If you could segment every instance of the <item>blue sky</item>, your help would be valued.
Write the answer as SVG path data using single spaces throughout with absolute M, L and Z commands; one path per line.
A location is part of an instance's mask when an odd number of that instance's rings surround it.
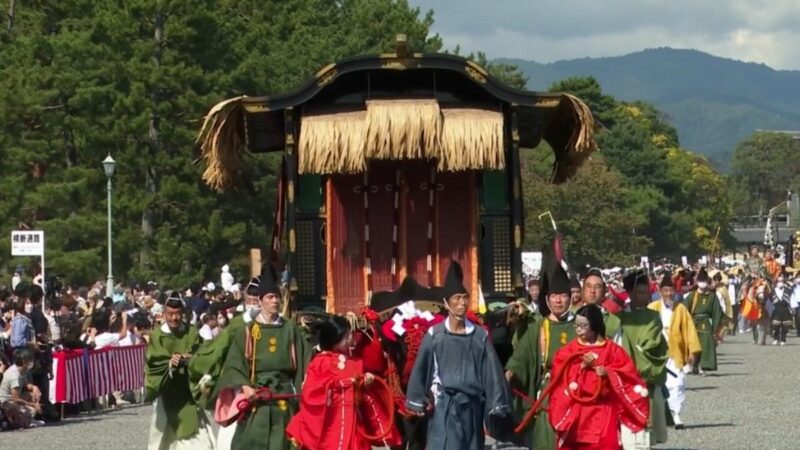
M 459 44 L 464 52 L 483 51 L 490 57 L 515 57 L 543 62 L 584 57 L 614 56 L 654 47 L 693 48 L 723 57 L 766 64 L 778 69 L 800 70 L 800 0 L 408 0 L 425 11 L 433 9 L 436 22 L 433 31 L 441 35 L 448 49 Z

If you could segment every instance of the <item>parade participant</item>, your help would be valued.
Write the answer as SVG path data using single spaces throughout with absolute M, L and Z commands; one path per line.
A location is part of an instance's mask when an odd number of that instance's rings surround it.
M 624 286 L 630 297 L 629 309 L 620 313 L 622 336 L 622 346 L 632 358 L 639 373 L 647 384 L 650 400 L 650 421 L 647 429 L 637 432 L 623 425 L 622 430 L 622 440 L 624 449 L 649 449 L 652 444 L 664 443 L 667 439 L 666 412 L 662 391 L 666 376 L 667 345 L 663 335 L 661 319 L 658 313 L 647 308 L 651 298 L 648 278 L 645 270 L 638 270 L 630 273 L 625 277 Z
M 603 314 L 606 333 L 606 337 L 618 343 L 620 324 L 620 320 L 615 314 L 611 314 L 604 306 L 606 302 L 613 301 L 606 299 L 606 285 L 601 270 L 596 268 L 592 268 L 585 274 L 581 294 L 584 304 L 588 305 L 592 304 L 600 306 Z
M 540 289 L 540 280 L 537 276 L 533 276 L 528 282 L 527 287 L 528 301 L 532 308 L 538 308 L 538 303 L 537 305 Z
M 769 250 L 765 253 L 764 262 L 764 270 L 765 270 L 769 280 L 774 283 L 776 282 L 777 278 L 781 275 L 782 271 L 782 266 L 777 260 L 775 256 L 775 251 Z
M 759 245 L 751 245 L 750 249 L 750 253 L 749 257 L 745 259 L 746 269 L 747 267 L 747 273 L 751 279 L 758 276 L 766 276 L 766 271 L 764 263 L 762 259 L 759 255 Z
M 215 303 L 209 307 L 210 313 L 217 310 L 218 323 L 222 324 L 220 333 L 212 340 L 204 342 L 197 351 L 195 357 L 190 361 L 189 368 L 190 381 L 195 399 L 205 410 L 213 410 L 216 402 L 215 389 L 219 377 L 234 335 L 245 332 L 244 330 L 261 311 L 258 293 L 260 289 L 260 277 L 253 277 L 245 289 L 244 303 L 239 306 Z M 220 426 L 217 436 L 217 450 L 229 450 L 238 424 L 235 422 L 227 426 Z M 241 307 L 242 313 L 235 315 L 226 325 L 222 323 L 228 320 L 226 309 L 230 306 Z
M 625 309 L 628 300 L 628 296 L 622 285 L 621 279 L 617 278 L 612 280 L 611 284 L 606 287 L 606 298 L 601 305 L 612 314 L 617 314 Z
M 289 437 L 298 448 L 308 450 L 348 449 L 355 450 L 371 450 L 372 446 L 391 447 L 402 445 L 402 440 L 392 420 L 390 409 L 395 408 L 390 394 L 389 403 L 382 403 L 371 388 L 375 386 L 373 373 L 365 372 L 363 361 L 350 355 L 355 344 L 348 320 L 340 316 L 333 316 L 313 325 L 313 331 L 316 336 L 320 352 L 310 361 L 303 384 L 299 412 L 291 420 L 286 430 Z M 358 408 L 364 408 L 362 413 Z
M 244 326 L 251 323 L 260 312 L 259 299 L 257 293 L 260 287 L 260 277 L 253 277 L 246 289 L 246 295 L 243 304 L 237 306 L 245 313 L 239 313 L 229 320 L 225 310 L 228 305 L 215 303 L 209 307 L 209 314 L 215 314 L 219 325 L 221 320 L 227 322 L 220 330 L 216 337 L 203 343 L 189 365 L 190 378 L 194 386 L 201 390 L 202 397 L 206 397 L 213 391 L 217 381 L 227 354 L 232 334 L 237 330 L 243 330 Z M 209 404 L 208 399 L 205 398 L 203 403 Z M 213 408 L 213 400 L 210 404 Z
M 570 276 L 570 310 L 574 313 L 579 308 L 583 305 L 583 301 L 581 293 L 581 284 L 576 273 L 572 273 Z
M 762 276 L 757 275 L 748 284 L 745 290 L 741 304 L 741 315 L 752 329 L 754 345 L 765 345 L 770 321 L 769 318 L 768 303 L 769 294 L 768 283 Z
M 685 295 L 685 302 L 693 318 L 702 348 L 701 359 L 695 368 L 701 375 L 706 371 L 717 371 L 717 356 L 716 349 L 718 334 L 724 325 L 723 318 L 724 314 L 714 292 L 708 275 L 705 269 L 701 269 L 697 275 L 697 288 Z
M 442 291 L 443 302 L 448 314 L 446 320 L 430 328 L 423 339 L 407 387 L 406 409 L 421 417 L 432 411 L 429 418 L 426 449 L 431 450 L 483 450 L 485 441 L 484 425 L 495 438 L 504 431 L 498 427 L 511 424 L 510 394 L 498 358 L 485 330 L 468 319 L 469 293 L 463 285 L 463 273 L 459 264 L 453 260 L 447 273 Z
M 792 311 L 790 307 L 792 293 L 792 289 L 786 285 L 785 275 L 778 275 L 773 293 L 773 310 L 770 318 L 772 327 L 773 345 L 785 346 L 786 342 L 786 338 L 789 328 L 792 324 Z
M 515 308 L 511 315 L 512 319 L 507 320 L 508 330 L 511 336 L 512 351 L 521 337 L 524 335 L 530 325 L 534 322 L 539 319 L 539 306 L 538 304 L 540 292 L 540 280 L 537 275 L 528 282 L 528 296 L 526 300 L 520 299 L 509 304 L 509 308 Z M 502 355 L 507 359 L 508 355 Z M 489 313 L 496 316 L 496 313 Z
M 682 304 L 675 301 L 675 288 L 670 274 L 666 274 L 660 284 L 661 299 L 651 303 L 647 307 L 659 313 L 663 329 L 663 333 L 667 341 L 668 353 L 666 386 L 669 391 L 668 403 L 676 430 L 686 428 L 680 416 L 685 402 L 686 376 L 686 369 L 692 366 L 698 358 L 701 351 L 701 346 L 693 320 L 687 308 Z
M 740 329 L 740 300 L 739 296 L 741 283 L 741 280 L 739 276 L 740 270 L 732 270 L 729 272 L 728 295 L 731 300 L 732 317 L 728 329 L 728 335 L 735 336 Z
M 798 337 L 800 337 L 800 279 L 796 273 L 795 275 L 793 284 L 789 286 L 791 286 L 791 290 L 790 305 L 795 315 L 795 329 Z
M 189 386 L 187 367 L 188 360 L 200 344 L 200 338 L 196 329 L 184 321 L 186 310 L 183 300 L 175 291 L 166 301 L 164 305 L 165 322 L 153 331 L 146 350 L 145 385 L 145 402 L 154 401 L 154 409 L 148 446 L 149 450 L 214 449 L 215 445 L 210 425 L 193 399 Z
M 723 314 L 723 324 L 720 331 L 719 337 L 720 341 L 726 332 L 731 326 L 734 320 L 733 313 L 733 304 L 728 287 L 729 283 L 728 277 L 721 271 L 715 270 L 712 276 L 713 284 L 717 299 L 719 301 L 721 310 Z
M 632 430 L 643 430 L 649 419 L 649 394 L 629 355 L 619 346 L 606 338 L 603 314 L 599 306 L 589 304 L 577 310 L 574 324 L 578 337 L 556 352 L 551 370 L 552 382 L 549 410 L 549 420 L 558 435 L 558 449 L 607 450 L 621 449 L 619 432 L 622 423 Z
M 530 324 L 526 333 L 520 337 L 512 355 L 506 366 L 506 377 L 512 385 L 524 391 L 529 400 L 535 401 L 548 384 L 550 370 L 555 353 L 575 337 L 574 316 L 569 310 L 570 300 L 570 281 L 567 273 L 547 248 L 543 253 L 544 274 L 542 278 L 540 300 L 540 310 L 544 316 L 537 316 L 536 320 Z M 549 422 L 546 403 L 544 409 L 535 416 L 532 426 L 526 427 L 528 448 L 546 450 L 556 448 L 556 438 L 555 433 Z M 518 413 L 526 414 L 532 405 L 517 402 Z
M 310 355 L 310 349 L 300 329 L 291 322 L 283 319 L 279 314 L 281 303 L 280 290 L 270 265 L 261 276 L 259 286 L 249 291 L 259 297 L 260 312 L 252 323 L 245 326 L 230 326 L 226 332 L 230 332 L 230 343 L 216 388 L 217 409 L 224 405 L 235 408 L 237 404 L 230 405 L 238 394 L 251 401 L 252 407 L 236 427 L 231 445 L 232 449 L 249 449 L 287 450 L 291 447 L 285 432 L 286 426 L 298 407 L 295 399 L 269 399 L 273 395 L 287 396 L 299 392 Z

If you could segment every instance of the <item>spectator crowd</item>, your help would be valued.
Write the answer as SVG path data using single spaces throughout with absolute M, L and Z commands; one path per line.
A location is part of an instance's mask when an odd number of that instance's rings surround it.
M 53 353 L 65 349 L 82 349 L 99 350 L 109 347 L 130 346 L 147 343 L 151 330 L 163 322 L 164 304 L 168 298 L 179 297 L 186 301 L 189 316 L 187 320 L 198 327 L 201 337 L 210 341 L 224 328 L 237 309 L 242 310 L 242 290 L 227 265 L 222 268 L 219 283 L 210 282 L 180 290 L 164 290 L 156 282 L 117 284 L 109 297 L 105 295 L 106 286 L 100 281 L 89 287 L 47 286 L 38 275 L 26 281 L 23 268 L 17 267 L 9 286 L 0 286 L 0 430 L 26 428 L 60 420 L 61 414 L 50 401 L 50 388 L 53 375 Z M 107 397 L 97 398 L 80 405 L 68 405 L 67 414 L 98 408 L 102 409 L 141 401 L 141 392 L 115 392 Z

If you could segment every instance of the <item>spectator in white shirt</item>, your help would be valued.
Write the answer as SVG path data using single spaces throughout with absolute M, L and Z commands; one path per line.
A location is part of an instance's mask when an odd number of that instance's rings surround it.
M 21 276 L 23 271 L 23 267 L 18 265 L 13 276 L 12 277 L 11 286 L 11 290 L 14 291 L 19 283 L 21 282 Z
M 208 341 L 212 340 L 219 334 L 220 330 L 218 326 L 217 315 L 216 311 L 210 312 L 205 313 L 201 314 L 200 319 L 203 324 L 199 331 L 199 334 L 204 341 Z
M 94 345 L 94 350 L 99 350 L 109 346 L 114 347 L 119 346 L 120 341 L 128 335 L 127 320 L 127 312 L 121 312 L 121 326 L 119 331 L 110 331 L 110 327 L 112 322 L 112 317 L 108 311 L 101 311 L 96 313 L 92 320 L 92 326 L 89 330 L 87 344 Z
M 144 334 L 149 330 L 149 323 L 146 317 L 145 317 L 140 314 L 132 315 L 131 323 L 128 326 L 128 335 L 119 341 L 119 346 L 130 346 L 142 344 L 145 344 Z

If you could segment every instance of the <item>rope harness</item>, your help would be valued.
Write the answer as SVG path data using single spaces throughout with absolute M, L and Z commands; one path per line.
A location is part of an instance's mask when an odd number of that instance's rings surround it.
M 531 408 L 526 414 L 521 422 L 515 429 L 515 433 L 522 433 L 527 427 L 531 425 L 536 415 L 541 408 L 543 402 L 561 382 L 567 371 L 567 369 L 573 361 L 583 357 L 583 354 L 576 353 L 567 358 L 559 371 L 555 373 L 551 381 L 542 392 Z M 587 395 L 581 395 L 576 390 L 568 389 L 570 397 L 577 402 L 583 404 L 588 404 L 597 400 L 602 392 L 605 383 L 603 377 L 599 377 L 593 391 Z M 527 401 L 531 402 L 531 399 L 515 389 L 514 393 L 518 395 Z M 582 370 L 592 370 L 593 366 L 588 367 L 583 367 Z

